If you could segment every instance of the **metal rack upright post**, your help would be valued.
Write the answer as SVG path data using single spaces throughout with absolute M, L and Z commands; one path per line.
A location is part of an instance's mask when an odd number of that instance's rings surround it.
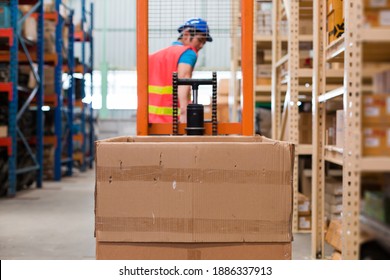
M 64 5 L 61 0 L 56 0 L 55 6 L 58 17 L 56 28 L 55 40 L 56 44 L 56 52 L 58 60 L 55 71 L 55 88 L 57 96 L 57 105 L 55 111 L 55 132 L 57 143 L 55 152 L 54 179 L 57 181 L 61 180 L 62 174 L 62 165 L 66 164 L 67 168 L 66 175 L 71 176 L 73 172 L 73 130 L 74 108 L 74 102 L 73 100 L 74 94 L 74 37 L 73 10 Z M 68 131 L 64 138 L 63 122 L 62 117 L 65 109 L 62 94 L 63 83 L 62 78 L 64 62 L 63 61 L 63 53 L 62 55 L 63 46 L 62 31 L 65 24 L 68 28 L 68 38 L 67 61 L 66 69 L 70 78 L 67 100 L 67 120 L 66 122 Z M 60 15 L 60 8 L 62 4 L 69 14 L 66 20 Z M 64 144 L 67 144 L 67 149 L 66 158 L 63 158 L 63 150 Z
M 93 153 L 94 134 L 93 123 L 93 110 L 92 106 L 93 86 L 93 41 L 92 37 L 93 27 L 93 8 L 94 10 L 93 2 L 91 2 L 90 7 L 90 11 L 87 11 L 86 6 L 86 1 L 82 0 L 81 3 L 82 7 L 81 30 L 82 35 L 80 39 L 81 45 L 81 55 L 82 71 L 81 90 L 81 94 L 82 98 L 85 98 L 85 79 L 87 71 L 90 72 L 91 88 L 91 103 L 82 103 L 81 122 L 81 129 L 83 137 L 82 142 L 82 152 L 83 158 L 81 166 L 81 171 L 85 171 L 88 162 L 89 167 L 92 168 L 94 158 Z M 90 45 L 89 63 L 86 62 L 86 45 L 87 41 Z M 87 15 L 89 15 L 90 23 L 88 33 L 85 29 L 85 25 L 87 22 Z M 89 133 L 86 132 L 86 122 L 90 123 L 89 124 Z M 87 156 L 87 141 L 89 150 Z
M 312 4 L 310 1 L 294 0 L 290 1 L 282 0 L 273 0 L 273 7 L 272 62 L 272 138 L 275 139 L 293 142 L 296 146 L 296 151 L 294 161 L 293 186 L 294 190 L 293 217 L 293 232 L 310 232 L 310 230 L 304 230 L 299 228 L 298 203 L 299 184 L 298 167 L 298 162 L 299 156 L 310 156 L 312 153 L 312 144 L 302 144 L 302 141 L 307 139 L 300 139 L 300 130 L 304 128 L 299 126 L 299 104 L 304 100 L 309 99 L 312 90 L 309 83 L 312 78 L 312 74 L 313 70 L 300 65 L 300 51 L 311 44 L 313 38 L 312 34 L 301 34 L 300 26 L 303 20 L 312 19 Z M 288 30 L 287 39 L 281 29 L 283 22 L 287 22 Z M 283 56 L 283 51 L 287 52 Z
M 58 181 L 61 179 L 61 171 L 62 149 L 62 108 L 63 104 L 62 93 L 62 67 L 63 63 L 62 50 L 62 27 L 64 23 L 64 19 L 59 15 L 61 0 L 55 0 L 55 9 L 58 16 L 58 20 L 56 25 L 55 44 L 56 51 L 58 62 L 55 68 L 55 92 L 57 96 L 57 105 L 55 109 L 55 132 L 57 144 L 56 145 L 54 158 L 54 179 Z

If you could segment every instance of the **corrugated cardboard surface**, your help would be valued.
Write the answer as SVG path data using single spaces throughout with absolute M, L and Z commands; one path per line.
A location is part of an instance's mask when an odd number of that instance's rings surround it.
M 149 259 L 160 260 L 291 260 L 291 243 L 201 243 L 124 243 L 102 242 L 97 242 L 96 253 L 97 259 L 104 260 L 145 260 Z
M 292 144 L 272 141 L 261 137 L 123 137 L 97 142 L 95 209 L 95 233 L 98 242 L 291 242 L 292 192 L 292 168 L 294 149 Z

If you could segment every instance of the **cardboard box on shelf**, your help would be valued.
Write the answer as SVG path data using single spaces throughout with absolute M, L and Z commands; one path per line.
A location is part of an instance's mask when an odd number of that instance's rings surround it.
M 253 137 L 233 136 L 205 137 L 163 137 L 144 136 L 146 137 L 120 137 L 96 142 L 95 234 L 97 245 L 97 259 L 237 259 L 291 259 L 292 224 L 292 176 L 294 152 L 294 146 L 289 143 L 273 141 L 259 136 Z
M 24 22 L 22 28 L 22 33 L 23 37 L 30 41 L 35 42 L 37 41 L 37 23 L 36 19 L 32 17 L 28 17 Z
M 386 10 L 366 10 L 364 14 L 364 25 L 369 28 L 390 28 L 390 9 Z
M 270 77 L 257 77 L 256 80 L 256 85 L 271 85 L 272 83 L 272 78 Z
M 310 215 L 311 213 L 311 203 L 310 198 L 301 193 L 298 193 L 298 215 Z
M 336 113 L 336 146 L 342 148 L 344 147 L 344 110 L 337 110 Z
M 44 12 L 55 12 L 55 4 L 53 3 L 44 3 Z
M 336 11 L 343 10 L 343 0 L 327 0 L 327 14 L 329 15 L 331 12 Z
M 8 126 L 1 126 L 0 124 L 0 137 L 7 137 L 8 135 Z
M 300 176 L 299 181 L 301 185 L 301 190 L 303 194 L 310 198 L 311 198 L 312 192 L 311 181 L 312 183 L 312 170 L 310 169 L 303 169 Z
M 55 22 L 49 21 L 45 21 L 44 24 L 44 52 L 47 53 L 55 53 L 55 30 L 56 26 Z
M 311 230 L 311 216 L 309 215 L 301 216 L 300 214 L 298 217 L 298 229 L 301 230 Z
M 308 19 L 301 19 L 299 22 L 299 34 L 302 35 L 312 35 L 313 33 L 313 24 L 312 20 Z
M 312 144 L 312 114 L 309 112 L 302 112 L 300 113 L 299 114 L 299 143 L 302 144 Z
M 327 30 L 328 32 L 328 43 L 330 43 L 340 37 L 341 37 L 344 32 L 344 17 L 343 4 L 343 0 L 328 0 L 328 12 L 327 16 L 328 26 Z
M 325 141 L 326 145 L 335 145 L 336 143 L 336 117 L 334 113 L 330 113 L 326 115 L 326 125 L 325 123 L 326 136 Z
M 325 183 L 325 193 L 333 195 L 342 195 L 343 191 L 342 180 L 339 180 L 332 177 L 328 177 L 330 178 L 326 178 Z
M 374 95 L 380 93 L 390 94 L 390 70 L 385 70 L 387 71 L 382 71 L 374 74 L 372 78 L 373 87 L 373 91 Z
M 390 0 L 364 0 L 364 9 L 377 9 L 390 8 Z
M 44 81 L 43 85 L 45 94 L 54 94 L 55 92 L 55 69 L 53 66 L 49 66 L 45 65 L 44 68 Z M 31 70 L 30 71 L 30 76 L 28 86 L 30 88 L 34 88 L 36 85 L 36 81 L 33 74 Z
M 335 204 L 333 205 L 327 202 L 325 204 L 325 211 L 326 213 L 331 215 L 332 214 L 338 214 L 342 213 L 342 204 Z
M 362 151 L 364 156 L 390 156 L 390 127 L 383 125 L 364 125 L 363 130 L 363 147 Z
M 330 204 L 331 205 L 341 205 L 342 203 L 342 195 L 335 195 L 328 193 L 327 194 L 326 192 L 325 197 L 326 202 Z
M 332 247 L 341 252 L 342 250 L 342 225 L 340 220 L 331 220 L 329 227 L 326 233 L 325 238 L 326 242 L 328 242 Z
M 381 124 L 390 125 L 390 94 L 372 94 L 370 95 L 363 95 L 363 115 L 362 120 L 363 124 Z

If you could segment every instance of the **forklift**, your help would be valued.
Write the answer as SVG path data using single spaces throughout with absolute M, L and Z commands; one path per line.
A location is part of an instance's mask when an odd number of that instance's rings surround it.
M 243 97 L 241 101 L 242 111 L 241 122 L 236 122 L 222 123 L 217 121 L 217 106 L 216 92 L 216 74 L 214 73 L 212 79 L 179 79 L 173 75 L 173 87 L 181 85 L 191 85 L 193 89 L 193 103 L 188 106 L 189 114 L 187 118 L 188 123 L 179 123 L 177 117 L 177 100 L 173 105 L 173 123 L 148 123 L 148 74 L 149 40 L 148 35 L 149 5 L 148 1 L 137 1 L 137 46 L 143 46 L 137 48 L 137 91 L 138 99 L 137 122 L 137 136 L 158 135 L 230 135 L 254 136 L 254 118 L 253 51 L 253 0 L 242 0 L 242 29 L 243 29 L 241 41 L 242 47 L 242 85 Z M 213 101 L 212 122 L 203 122 L 202 105 L 197 103 L 197 91 L 199 86 L 204 84 L 213 85 Z

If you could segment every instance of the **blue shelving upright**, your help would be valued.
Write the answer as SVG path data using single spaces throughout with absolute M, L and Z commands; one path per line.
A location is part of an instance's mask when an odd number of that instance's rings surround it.
M 63 105 L 62 90 L 62 70 L 63 65 L 62 46 L 63 42 L 62 37 L 62 30 L 64 23 L 64 19 L 60 14 L 60 10 L 61 0 L 55 0 L 55 9 L 58 16 L 55 32 L 55 46 L 57 57 L 58 62 L 55 68 L 55 91 L 57 98 L 57 105 L 55 108 L 55 115 L 54 130 L 56 138 L 57 143 L 55 148 L 54 161 L 54 178 L 57 182 L 62 178 L 62 147 L 63 143 L 62 138 L 62 109 Z
M 91 169 L 93 168 L 94 158 L 94 143 L 96 139 L 95 140 L 94 121 L 94 112 L 92 104 L 93 90 L 93 80 L 94 58 L 94 41 L 93 37 L 94 23 L 94 4 L 92 1 L 90 4 L 90 17 L 91 19 L 89 32 L 90 44 L 90 86 L 91 102 L 89 106 L 90 112 L 90 116 L 89 121 L 90 125 L 89 146 L 89 168 Z
M 9 185 L 7 195 L 11 197 L 16 196 L 17 184 L 17 175 L 32 171 L 36 171 L 36 184 L 38 188 L 42 188 L 43 170 L 43 114 L 42 110 L 43 102 L 43 64 L 44 60 L 43 49 L 43 0 L 19 0 L 10 0 L 9 5 L 11 17 L 12 37 L 12 43 L 10 46 L 10 62 L 9 60 L 10 69 L 11 97 L 9 101 L 9 111 L 8 134 L 11 146 L 11 152 L 8 158 L 9 171 L 8 178 Z M 18 87 L 19 44 L 22 48 L 22 50 L 32 70 L 37 83 L 36 86 L 29 95 L 24 104 L 19 109 Z M 33 66 L 34 61 L 20 33 L 21 27 L 24 21 L 34 12 L 38 14 L 37 21 L 37 33 L 36 56 L 35 62 L 38 66 L 36 70 Z M 27 139 L 23 133 L 23 128 L 19 127 L 18 122 L 29 107 L 31 102 L 35 97 L 37 108 L 36 115 L 37 119 L 35 151 L 31 148 L 29 139 Z M 34 164 L 32 165 L 17 169 L 17 152 L 18 143 L 22 143 L 26 149 Z M 18 8 L 19 4 L 31 5 L 31 9 L 25 15 L 21 16 Z
M 56 52 L 58 59 L 55 71 L 55 89 L 57 97 L 57 105 L 55 109 L 55 132 L 57 143 L 55 151 L 54 168 L 54 179 L 57 181 L 61 180 L 62 176 L 62 166 L 66 164 L 66 175 L 70 177 L 73 173 L 73 130 L 74 108 L 74 37 L 73 10 L 63 4 L 61 0 L 55 0 L 55 7 L 58 17 L 55 36 Z M 62 31 L 64 27 L 68 27 L 68 35 L 67 62 L 66 66 L 69 79 L 69 87 L 67 91 L 67 105 L 65 108 L 62 93 L 63 83 L 62 78 L 64 62 L 62 54 L 63 46 Z M 63 6 L 69 15 L 64 19 L 60 14 L 60 7 Z M 63 113 L 66 112 L 66 128 L 63 127 Z M 66 146 L 66 157 L 63 158 L 64 146 Z
M 91 87 L 90 85 L 91 102 L 87 104 L 88 103 L 83 103 L 82 111 L 81 116 L 81 128 L 83 136 L 82 150 L 83 158 L 81 169 L 82 171 L 86 170 L 87 165 L 91 168 L 93 167 L 94 157 L 94 143 L 95 139 L 94 132 L 94 113 L 92 105 L 93 89 L 93 57 L 94 53 L 93 44 L 93 33 L 94 23 L 93 19 L 94 11 L 94 4 L 91 0 L 90 7 L 90 11 L 87 11 L 86 6 L 86 0 L 81 1 L 82 8 L 81 31 L 82 31 L 81 42 L 81 51 L 82 75 L 83 76 L 81 88 L 81 94 L 83 99 L 85 96 L 85 84 L 86 70 L 90 71 L 90 77 Z M 89 59 L 87 64 L 86 53 L 86 45 L 88 41 L 90 49 Z M 85 30 L 85 26 L 87 23 L 87 17 L 89 17 L 89 27 L 88 31 Z M 89 125 L 89 133 L 86 132 L 86 125 L 87 121 Z M 88 144 L 88 152 L 87 149 L 87 142 Z
M 73 156 L 74 149 L 73 148 L 73 139 L 74 131 L 73 133 L 74 111 L 75 90 L 74 71 L 75 64 L 74 51 L 74 31 L 73 16 L 74 12 L 71 10 L 67 19 L 67 24 L 69 29 L 68 36 L 68 44 L 67 57 L 68 65 L 69 73 L 68 71 L 69 81 L 69 87 L 67 91 L 67 99 L 68 105 L 67 120 L 68 126 L 67 124 L 68 129 L 67 140 L 68 145 L 67 148 L 67 156 L 68 158 L 66 163 L 68 172 L 67 173 L 68 177 L 72 175 L 73 161 L 74 161 Z

